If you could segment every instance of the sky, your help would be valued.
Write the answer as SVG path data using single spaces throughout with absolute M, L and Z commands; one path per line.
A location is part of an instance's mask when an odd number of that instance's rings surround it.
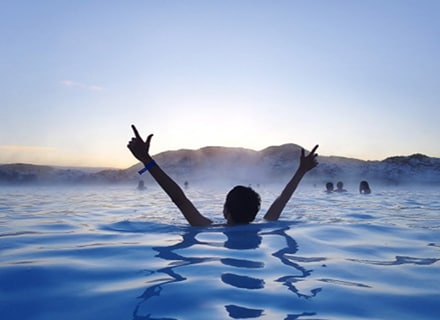
M 154 133 L 150 150 L 152 155 L 168 150 L 197 149 L 206 146 L 240 147 L 261 150 L 268 146 L 295 143 L 309 150 L 316 144 L 320 145 L 317 153 L 369 160 L 381 160 L 390 156 L 420 153 L 440 158 L 440 0 L 313 0 L 309 1 L 253 0 L 170 1 L 56 0 L 0 0 L 0 163 L 28 163 L 52 165 L 125 168 L 137 163 L 126 146 L 132 135 L 130 125 L 134 123 L 143 136 Z

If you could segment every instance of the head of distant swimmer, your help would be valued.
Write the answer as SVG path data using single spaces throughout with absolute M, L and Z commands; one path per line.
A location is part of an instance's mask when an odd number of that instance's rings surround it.
M 223 212 L 228 224 L 244 224 L 252 222 L 255 218 L 260 208 L 261 204 L 261 199 L 258 193 L 253 190 L 252 188 L 243 186 L 236 186 L 227 194 Z
M 329 182 L 327 182 L 326 185 L 326 190 L 329 191 L 333 191 L 334 187 L 333 183 Z
M 364 180 L 360 182 L 360 186 L 359 189 L 360 193 L 369 193 L 371 192 L 368 182 Z

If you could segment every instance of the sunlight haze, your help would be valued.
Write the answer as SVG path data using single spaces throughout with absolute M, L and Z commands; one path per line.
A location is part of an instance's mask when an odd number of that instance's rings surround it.
M 134 123 L 143 136 L 154 133 L 151 149 L 153 155 L 166 150 L 195 149 L 207 146 L 241 147 L 260 150 L 272 145 L 296 143 L 309 150 L 316 144 L 320 145 L 317 153 L 379 161 L 390 156 L 418 153 L 439 157 L 440 119 L 440 1 L 431 0 L 349 1 L 200 1 L 6 1 L 0 3 L 0 102 L 1 106 L 0 163 L 32 163 L 36 164 L 125 168 L 136 163 L 126 146 L 132 135 L 130 125 Z

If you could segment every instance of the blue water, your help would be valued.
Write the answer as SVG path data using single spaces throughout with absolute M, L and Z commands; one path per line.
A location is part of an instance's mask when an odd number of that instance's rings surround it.
M 141 192 L 132 187 L 92 187 L 0 188 L 0 319 L 438 319 L 440 312 L 440 200 L 438 188 L 419 190 L 374 189 L 372 195 L 360 195 L 355 192 L 327 195 L 321 189 L 301 186 L 282 216 L 282 221 L 267 223 L 261 220 L 249 226 L 190 228 L 162 191 L 153 186 Z M 186 192 L 200 210 L 215 221 L 222 222 L 222 207 L 227 188 L 193 187 Z M 256 187 L 263 199 L 262 212 L 270 204 L 281 187 Z

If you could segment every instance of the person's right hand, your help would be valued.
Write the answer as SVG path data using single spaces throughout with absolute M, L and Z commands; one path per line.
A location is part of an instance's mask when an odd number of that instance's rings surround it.
M 149 154 L 149 150 L 151 138 L 152 138 L 153 134 L 150 134 L 144 142 L 134 125 L 131 125 L 132 128 L 135 136 L 130 140 L 127 146 L 134 156 L 136 158 L 140 161 L 144 163 L 149 162 L 151 158 Z
M 304 172 L 304 173 L 312 169 L 318 165 L 318 163 L 316 159 L 317 155 L 315 152 L 317 150 L 318 146 L 317 144 L 307 156 L 305 156 L 305 152 L 303 148 L 301 149 L 300 164 L 300 170 Z

